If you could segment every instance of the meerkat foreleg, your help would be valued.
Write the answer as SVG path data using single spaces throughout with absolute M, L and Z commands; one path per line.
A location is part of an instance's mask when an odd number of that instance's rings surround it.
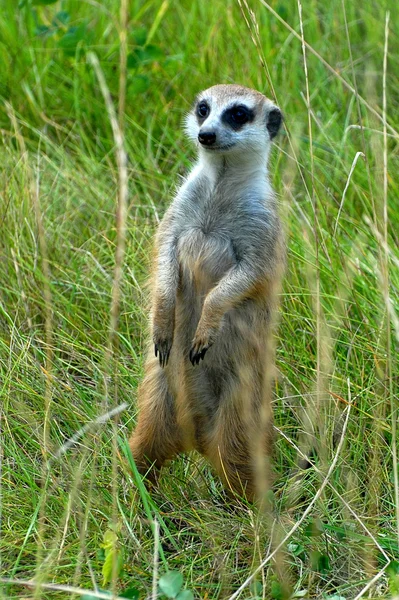
M 146 473 L 153 463 L 159 469 L 167 459 L 172 458 L 182 450 L 181 433 L 177 423 L 173 398 L 170 392 L 166 374 L 163 369 L 167 365 L 173 343 L 175 320 L 176 297 L 179 275 L 179 269 L 175 241 L 166 227 L 161 228 L 158 237 L 158 248 L 157 267 L 153 286 L 152 307 L 152 321 L 151 326 L 155 355 L 159 362 L 152 356 L 148 357 L 145 369 L 145 377 L 138 391 L 139 416 L 136 428 L 131 437 L 130 445 L 134 459 L 139 470 L 142 474 Z
M 153 302 L 152 327 L 152 333 L 154 346 L 155 356 L 159 356 L 159 364 L 163 367 L 167 366 L 172 346 L 174 333 L 176 297 L 179 275 L 179 268 L 175 240 L 169 236 L 166 240 L 160 247 L 158 258 L 158 263 Z
M 245 296 L 250 294 L 251 289 L 255 286 L 257 280 L 258 274 L 248 261 L 242 261 L 231 269 L 207 295 L 204 302 L 201 315 L 192 344 L 189 357 L 193 365 L 198 364 L 200 360 L 204 358 L 206 352 L 213 344 L 218 334 L 224 314 L 238 304 Z

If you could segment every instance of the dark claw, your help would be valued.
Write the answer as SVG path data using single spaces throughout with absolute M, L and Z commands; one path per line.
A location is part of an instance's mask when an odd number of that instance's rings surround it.
M 159 363 L 162 368 L 164 368 L 168 363 L 169 358 L 170 354 L 170 349 L 163 351 L 159 350 Z
M 206 353 L 209 348 L 209 346 L 208 346 L 199 351 L 195 351 L 194 348 L 191 349 L 189 354 L 189 358 L 193 366 L 198 365 L 201 359 L 204 359 L 204 357 Z
M 158 357 L 159 363 L 163 369 L 168 363 L 169 358 L 171 351 L 171 343 L 167 341 L 162 341 L 157 343 L 154 342 L 154 347 L 155 357 Z

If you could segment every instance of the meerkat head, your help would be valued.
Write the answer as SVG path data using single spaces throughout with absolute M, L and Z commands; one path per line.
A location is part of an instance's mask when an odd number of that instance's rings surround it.
M 271 142 L 278 132 L 282 121 L 282 114 L 280 110 L 273 102 L 257 91 L 238 85 L 215 85 L 199 94 L 191 111 L 187 116 L 185 123 L 185 129 L 189 138 L 197 144 L 199 148 L 207 154 L 215 153 L 233 155 L 246 153 L 247 156 L 254 153 L 260 156 L 267 156 Z

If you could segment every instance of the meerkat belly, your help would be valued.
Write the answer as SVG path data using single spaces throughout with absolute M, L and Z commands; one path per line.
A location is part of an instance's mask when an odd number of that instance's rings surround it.
M 189 229 L 181 235 L 178 245 L 179 259 L 180 266 L 183 277 L 189 279 L 195 286 L 198 294 L 205 293 L 218 282 L 223 275 L 234 265 L 236 261 L 234 251 L 230 241 L 217 234 L 210 233 L 206 233 L 199 227 Z

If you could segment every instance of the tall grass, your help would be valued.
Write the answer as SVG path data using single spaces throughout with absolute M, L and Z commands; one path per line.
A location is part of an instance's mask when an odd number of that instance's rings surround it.
M 185 585 L 197 598 L 392 597 L 399 594 L 399 524 L 397 447 L 399 308 L 399 249 L 398 134 L 397 13 L 394 1 L 353 3 L 337 0 L 327 3 L 244 1 L 182 2 L 61 0 L 51 5 L 3 0 L 0 16 L 0 129 L 2 137 L 0 180 L 0 407 L 1 413 L 0 598 L 64 598 L 101 588 L 120 595 L 135 587 L 141 598 L 156 596 L 158 578 L 169 570 L 181 572 Z M 269 520 L 250 505 L 230 505 L 210 467 L 198 455 L 183 456 L 164 469 L 158 488 L 147 491 L 129 460 L 125 442 L 136 420 L 135 391 L 142 376 L 147 297 L 145 285 L 154 230 L 194 153 L 182 134 L 181 119 L 198 91 L 218 82 L 237 82 L 259 89 L 276 100 L 285 114 L 285 127 L 273 153 L 271 171 L 287 233 L 288 261 L 282 294 L 273 405 L 276 432 L 275 475 Z

